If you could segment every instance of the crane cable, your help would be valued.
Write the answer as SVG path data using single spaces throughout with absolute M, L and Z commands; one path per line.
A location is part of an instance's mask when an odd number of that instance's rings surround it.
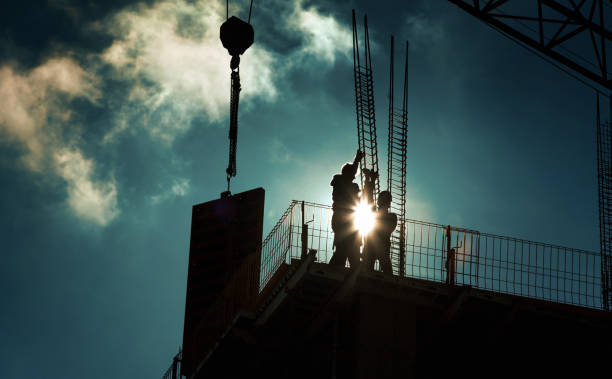
M 230 192 L 230 183 L 231 177 L 236 177 L 236 161 L 237 139 L 237 126 L 238 116 L 239 94 L 241 89 L 239 73 L 239 69 L 237 68 L 231 72 L 231 84 L 230 107 L 230 119 L 229 138 L 230 142 L 229 155 L 229 162 L 226 170 L 227 176 L 227 191 Z
M 252 10 L 253 0 L 251 0 L 250 3 L 249 14 L 247 23 L 251 24 L 250 23 L 251 16 Z M 229 0 L 226 0 L 226 20 L 229 19 Z
M 231 71 L 230 112 L 230 122 L 229 135 L 228 137 L 230 141 L 229 152 L 228 166 L 226 170 L 227 180 L 227 193 L 230 194 L 230 184 L 231 178 L 236 176 L 237 135 L 238 121 L 238 116 L 239 96 L 241 89 L 239 70 L 239 56 L 236 62 L 235 59 L 238 57 L 232 57 Z M 253 0 L 251 0 L 250 3 L 249 14 L 247 23 L 250 24 L 250 22 L 252 11 Z M 226 0 L 226 22 L 229 18 L 229 0 Z

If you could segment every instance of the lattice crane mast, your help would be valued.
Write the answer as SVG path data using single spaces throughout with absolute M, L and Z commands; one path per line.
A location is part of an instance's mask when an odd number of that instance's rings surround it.
M 373 197 L 374 205 L 380 189 L 380 185 L 377 175 L 379 171 L 378 160 L 378 151 L 376 133 L 375 111 L 372 70 L 369 36 L 367 22 L 367 16 L 364 17 L 364 63 L 362 64 L 359 52 L 359 44 L 355 14 L 355 10 L 352 10 L 354 74 L 357 126 L 359 150 L 363 152 L 364 156 L 360 162 L 361 174 L 361 188 L 363 188 L 366 180 L 364 172 L 368 170 L 375 173 Z
M 391 35 L 390 70 L 389 99 L 388 152 L 387 162 L 388 166 L 387 186 L 392 196 L 391 207 L 390 211 L 396 213 L 398 217 L 398 224 L 391 237 L 391 259 L 394 270 L 401 276 L 405 276 L 405 270 L 406 264 L 405 260 L 406 196 L 406 169 L 407 147 L 407 132 L 408 114 L 407 110 L 408 96 L 408 41 L 406 41 L 406 51 L 404 73 L 403 99 L 401 108 L 394 107 L 394 37 Z
M 525 7 L 524 1 L 512 0 L 490 0 L 486 1 L 448 0 L 460 8 L 509 38 L 595 90 L 599 94 L 609 97 L 612 90 L 612 73 L 608 72 L 606 45 L 612 41 L 612 31 L 606 29 L 605 9 L 611 6 L 602 0 L 559 1 L 549 0 L 534 0 L 532 7 Z M 612 177 L 610 170 L 612 166 L 611 122 L 599 122 L 599 97 L 597 102 L 597 137 L 600 238 L 602 298 L 603 309 L 612 310 L 612 212 L 610 208 L 612 201 Z M 578 39 L 588 33 L 591 44 L 583 43 L 579 52 L 570 51 L 571 43 L 581 43 Z M 588 49 L 595 59 L 594 63 L 588 55 Z

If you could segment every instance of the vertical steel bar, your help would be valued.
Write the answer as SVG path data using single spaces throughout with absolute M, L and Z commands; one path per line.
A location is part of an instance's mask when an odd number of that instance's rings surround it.
M 540 44 L 543 48 L 544 46 L 543 28 L 542 13 L 542 5 L 541 0 L 538 0 L 538 14 L 539 34 L 539 38 Z
M 606 60 L 605 39 L 603 33 L 600 33 L 601 56 L 602 60 L 602 76 L 604 80 L 607 80 L 607 64 Z M 600 25 L 601 29 L 605 31 L 603 0 L 599 0 L 599 5 Z

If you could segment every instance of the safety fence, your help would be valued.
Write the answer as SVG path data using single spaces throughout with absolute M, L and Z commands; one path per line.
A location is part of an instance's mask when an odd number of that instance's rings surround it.
M 484 233 L 477 231 L 415 220 L 407 219 L 404 276 L 461 286 L 465 285 L 489 291 L 599 309 L 604 309 L 601 289 L 601 257 L 599 253 Z M 333 253 L 334 234 L 331 228 L 332 209 L 328 206 L 313 203 L 293 201 L 262 243 L 261 255 L 256 252 L 248 256 L 234 272 L 227 285 L 198 325 L 194 333 L 194 339 L 198 344 L 209 346 L 232 321 L 240 310 L 253 311 L 258 305 L 265 288 L 284 263 L 305 257 L 309 249 L 317 249 L 316 261 L 322 263 L 328 263 Z M 180 377 L 183 353 L 179 352 L 163 377 L 168 379 Z M 399 268 L 398 255 L 392 255 L 394 274 L 398 276 Z M 258 291 L 260 296 L 252 297 Z
M 484 233 L 477 231 L 415 220 L 406 219 L 406 239 L 405 276 L 458 285 L 467 285 L 485 290 L 593 308 L 602 309 L 601 276 L 601 255 L 594 252 Z M 261 263 L 260 290 L 264 287 L 282 263 L 304 256 L 306 249 L 317 249 L 317 262 L 327 263 L 332 256 L 334 235 L 331 226 L 332 207 L 313 203 L 293 201 L 263 243 Z M 399 262 L 393 262 L 394 274 L 397 275 Z M 307 244 L 301 243 L 305 237 Z
M 182 356 L 182 352 L 180 348 L 179 347 L 179 351 L 175 357 L 174 357 L 171 365 L 167 370 L 162 377 L 162 379 L 177 379 L 181 378 L 180 372 L 181 370 Z

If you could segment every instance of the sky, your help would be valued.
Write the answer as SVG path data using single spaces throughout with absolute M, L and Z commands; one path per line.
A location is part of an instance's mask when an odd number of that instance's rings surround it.
M 220 43 L 218 30 L 225 17 L 225 1 L 91 1 L 53 0 L 12 2 L 0 13 L 0 259 L 0 378 L 160 378 L 181 345 L 192 205 L 218 198 L 226 185 L 230 77 L 229 56 Z M 266 192 L 264 235 L 294 199 L 331 204 L 330 179 L 357 149 L 352 58 L 351 9 L 369 18 L 381 167 L 386 169 L 388 65 L 389 35 L 396 35 L 396 56 L 403 56 L 402 41 L 409 39 L 409 116 L 407 174 L 407 217 L 588 250 L 599 251 L 597 203 L 595 96 L 594 91 L 494 31 L 447 1 L 359 1 L 255 0 L 252 10 L 255 44 L 241 57 L 241 87 L 236 178 L 231 182 L 233 194 L 262 186 Z M 245 0 L 230 2 L 230 13 L 246 19 L 249 3 Z

